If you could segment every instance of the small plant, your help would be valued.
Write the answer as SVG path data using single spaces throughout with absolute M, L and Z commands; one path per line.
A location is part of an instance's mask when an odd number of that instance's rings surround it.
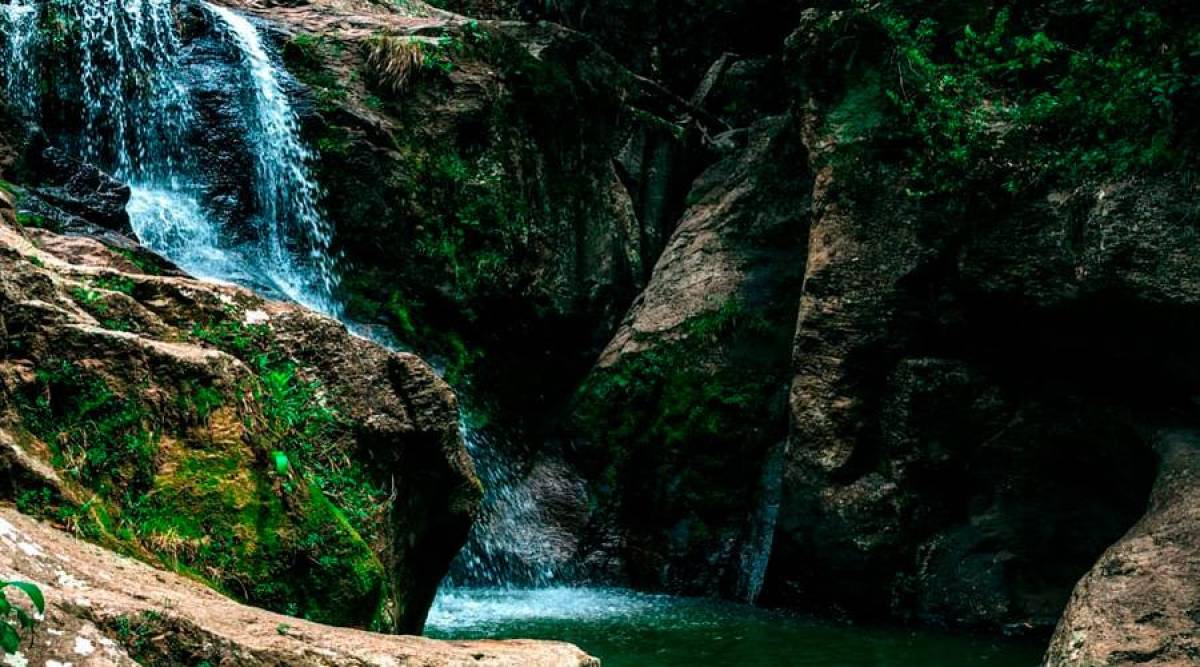
M 115 248 L 113 250 L 124 258 L 145 275 L 162 275 L 163 271 L 163 266 L 154 256 L 147 253 L 138 253 L 131 250 Z
M 16 589 L 23 592 L 31 601 L 38 615 L 45 614 L 45 601 L 41 590 L 31 583 L 18 581 L 0 581 L 0 649 L 7 653 L 13 653 L 18 650 L 20 643 L 20 635 L 17 629 L 30 630 L 35 622 L 35 618 L 22 608 L 11 603 L 7 596 L 8 589 Z
M 94 314 L 106 314 L 108 310 L 107 306 L 103 301 L 103 295 L 98 291 L 82 287 L 76 287 L 71 292 L 73 298 L 85 309 Z
M 42 215 L 25 212 L 18 212 L 16 215 L 16 220 L 19 226 L 29 228 L 45 229 L 49 231 L 59 231 L 59 226 L 55 223 Z
M 93 280 L 93 285 L 99 289 L 116 292 L 128 295 L 132 294 L 134 287 L 133 281 L 128 277 L 117 275 L 111 276 L 102 276 Z
M 426 54 L 420 42 L 414 39 L 380 34 L 372 37 L 365 45 L 367 65 L 378 87 L 394 95 L 402 93 L 414 72 L 419 71 L 425 64 Z

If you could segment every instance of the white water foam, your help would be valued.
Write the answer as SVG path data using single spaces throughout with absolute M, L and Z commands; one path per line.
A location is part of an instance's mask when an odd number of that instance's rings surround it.
M 36 113 L 38 102 L 37 54 L 39 42 L 38 10 L 33 0 L 13 0 L 6 4 L 0 4 L 0 56 L 3 60 L 3 88 L 6 99 L 24 116 L 33 117 Z

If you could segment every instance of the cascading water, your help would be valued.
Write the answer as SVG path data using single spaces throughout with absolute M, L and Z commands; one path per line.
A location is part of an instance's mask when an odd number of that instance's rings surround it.
M 340 309 L 332 296 L 337 280 L 330 247 L 332 232 L 318 205 L 320 191 L 309 169 L 313 156 L 300 137 L 299 120 L 280 82 L 280 76 L 255 27 L 244 17 L 223 7 L 205 3 L 204 7 L 221 23 L 240 53 L 248 75 L 251 113 L 247 114 L 249 129 L 247 138 L 254 161 L 257 216 L 261 233 L 261 249 L 267 256 L 266 270 L 273 283 L 293 300 L 325 313 L 336 315 Z
M 0 58 L 3 58 L 5 99 L 21 114 L 27 117 L 35 117 L 38 104 L 38 87 L 36 63 L 39 31 L 38 21 L 39 15 L 33 0 L 12 0 L 7 4 L 0 4 L 0 34 L 3 40 L 0 44 Z
M 0 65 L 6 99 L 33 120 L 44 107 L 79 118 L 59 118 L 58 143 L 131 183 L 133 194 L 127 210 L 140 240 L 198 276 L 239 281 L 274 291 L 325 313 L 338 316 L 329 226 L 318 208 L 320 191 L 309 170 L 311 155 L 299 136 L 299 122 L 282 85 L 286 80 L 251 21 L 223 7 L 194 2 L 236 55 L 236 66 L 220 84 L 234 90 L 231 104 L 250 163 L 253 197 L 247 216 L 252 238 L 235 241 L 213 209 L 210 176 L 196 162 L 193 130 L 199 115 L 185 73 L 188 47 L 181 40 L 175 0 L 0 0 Z M 521 636 L 574 640 L 617 664 L 681 664 L 749 664 L 758 657 L 763 665 L 794 661 L 799 645 L 833 660 L 812 665 L 878 665 L 873 645 L 859 655 L 848 655 L 844 648 L 863 646 L 862 636 L 847 631 L 823 641 L 822 629 L 742 608 L 610 589 L 552 588 L 575 536 L 544 516 L 545 479 L 561 494 L 564 476 L 554 471 L 541 477 L 512 463 L 479 433 L 463 429 L 488 490 L 484 515 L 430 615 L 430 633 L 446 637 Z M 757 547 L 748 553 L 746 590 L 751 598 L 761 583 L 777 499 L 767 495 Z M 39 62 L 39 31 L 51 6 L 69 44 L 55 44 L 57 63 Z M 984 648 L 963 645 L 936 664 L 968 665 L 975 656 L 997 665 Z M 888 636 L 871 640 L 888 656 L 906 649 Z M 45 79 L 67 89 L 44 91 L 58 96 L 55 106 L 38 100 Z M 65 67 L 58 76 L 42 78 L 40 68 Z M 947 653 L 947 645 L 934 643 L 930 652 Z M 727 654 L 714 656 L 709 647 L 724 648 Z
M 468 542 L 453 565 L 445 586 L 448 591 L 468 587 L 542 587 L 554 584 L 560 576 L 557 557 L 563 550 L 557 546 L 570 536 L 556 535 L 547 528 L 547 523 L 542 516 L 543 508 L 535 492 L 520 469 L 507 460 L 485 434 L 464 425 L 462 430 L 468 448 L 485 489 L 485 497 L 481 514 L 477 518 Z
M 245 153 L 253 157 L 253 202 L 247 203 L 250 238 L 235 236 L 206 205 L 209 182 L 195 159 L 194 133 L 198 116 L 183 67 L 187 49 L 182 42 L 176 0 L 60 0 L 52 5 L 31 0 L 14 0 L 0 7 L 4 26 L 4 83 L 10 97 L 35 118 L 39 78 L 36 61 L 39 21 L 48 18 L 71 29 L 61 31 L 66 43 L 59 49 L 75 62 L 46 64 L 62 68 L 56 77 L 59 106 L 80 116 L 60 123 L 77 131 L 64 131 L 54 138 L 66 148 L 131 185 L 132 194 L 128 209 L 134 230 L 142 241 L 198 276 L 246 283 L 335 316 L 339 310 L 332 295 L 336 285 L 328 225 L 318 209 L 319 190 L 308 168 L 312 157 L 299 136 L 299 121 L 280 83 L 283 76 L 250 21 L 222 7 L 198 2 L 237 56 L 237 68 L 227 85 L 237 88 L 237 122 L 245 127 Z
M 55 138 L 68 149 L 131 183 L 130 218 L 139 239 L 197 276 L 241 282 L 271 291 L 333 316 L 341 314 L 333 295 L 337 283 L 329 247 L 331 231 L 319 208 L 320 191 L 310 171 L 311 153 L 300 138 L 300 123 L 284 89 L 285 78 L 251 20 L 224 7 L 195 1 L 234 67 L 222 72 L 220 85 L 234 113 L 251 171 L 253 199 L 238 226 L 250 228 L 251 238 L 238 240 L 209 207 L 211 178 L 197 163 L 194 130 L 203 118 L 190 85 L 189 46 L 182 41 L 174 0 L 60 0 L 54 4 L 56 18 L 72 26 L 77 71 L 54 79 L 70 89 L 57 92 L 61 99 L 78 99 L 79 119 L 67 119 L 63 126 L 82 129 Z M 480 609 L 486 615 L 496 597 L 474 587 L 504 588 L 523 587 L 542 603 L 527 605 L 530 614 L 546 613 L 545 604 L 572 607 L 565 589 L 544 589 L 558 579 L 557 565 L 571 536 L 547 528 L 538 499 L 525 471 L 508 463 L 482 434 L 463 428 L 487 488 L 486 508 L 448 584 L 452 600 L 474 599 L 475 591 L 489 602 Z M 48 5 L 30 0 L 13 0 L 6 8 L 7 20 L 21 29 L 6 28 L 5 48 L 19 51 L 20 57 L 7 59 L 5 85 L 34 91 L 35 87 L 24 82 L 36 79 L 35 48 L 39 12 Z
M 78 74 L 70 80 L 78 88 L 65 92 L 64 96 L 77 95 L 82 115 L 82 131 L 67 138 L 73 150 L 87 161 L 104 167 L 117 177 L 132 184 L 148 183 L 178 186 L 181 175 L 186 172 L 186 151 L 182 139 L 193 117 L 187 91 L 175 76 L 180 47 L 171 0 L 126 0 L 122 2 L 58 2 L 53 5 L 56 21 L 70 28 L 70 37 L 75 40 Z

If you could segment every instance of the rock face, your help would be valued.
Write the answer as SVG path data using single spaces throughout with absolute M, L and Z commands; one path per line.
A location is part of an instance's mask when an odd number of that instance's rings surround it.
M 1018 633 L 1051 629 L 1076 590 L 1050 653 L 1051 665 L 1194 662 L 1193 398 L 1200 375 L 1200 245 L 1192 177 L 1168 169 L 1033 178 L 1041 152 L 1019 155 L 1018 138 L 1052 140 L 1061 127 L 1016 130 L 989 95 L 958 127 L 958 99 L 916 119 L 952 131 L 913 138 L 911 110 L 960 77 L 922 88 L 912 79 L 951 53 L 991 57 L 950 39 L 985 39 L 966 25 L 994 20 L 993 51 L 1014 24 L 1036 31 L 1015 46 L 1023 86 L 1063 75 L 1038 69 L 1067 50 L 1038 42 L 1045 30 L 1073 39 L 1106 11 L 1093 3 L 1045 2 L 1024 13 L 993 3 L 931 3 L 921 24 L 904 22 L 910 3 L 866 3 L 836 11 L 771 2 L 607 3 L 446 0 L 445 6 L 501 19 L 549 18 L 565 24 L 470 20 L 415 2 L 230 2 L 260 17 L 291 72 L 348 272 L 344 285 L 350 316 L 390 328 L 402 342 L 435 354 L 451 379 L 478 392 L 482 418 L 500 416 L 521 442 L 519 482 L 546 501 L 522 510 L 543 520 L 543 557 L 597 580 L 864 616 Z M 204 578 L 242 598 L 326 620 L 414 629 L 477 504 L 478 490 L 454 432 L 452 397 L 418 360 L 353 341 L 335 323 L 234 290 L 194 284 L 129 247 L 6 227 L 0 277 L 2 428 L 12 499 L 96 540 Z M 184 20 L 216 208 L 236 220 L 246 157 L 224 126 L 223 52 L 194 10 Z M 105 183 L 100 201 L 82 201 L 85 188 L 44 193 L 42 202 L 84 220 L 120 208 L 120 191 Z M 1113 154 L 1125 161 L 1163 158 L 1162 134 Z M 215 465 L 242 472 L 217 489 L 200 483 Z M 98 461 L 79 454 L 82 440 L 112 442 Z M 925 162 L 967 154 L 947 176 Z M 922 67 L 904 68 L 927 45 L 941 39 Z M 186 522 L 199 511 L 218 522 L 212 531 Z M 254 548 L 213 542 L 233 532 Z M 1174 83 L 1151 93 L 1159 109 Z M 1153 57 L 1173 57 L 1170 35 Z M 0 216 L 17 221 L 4 194 Z
M 329 194 L 325 203 L 331 218 L 339 221 L 335 242 L 351 270 L 345 282 L 350 317 L 390 325 L 402 342 L 438 359 L 454 381 L 472 381 L 478 403 L 495 403 L 514 420 L 559 408 L 607 340 L 649 274 L 683 206 L 689 177 L 683 157 L 696 142 L 696 120 L 688 120 L 688 102 L 627 70 L 585 36 L 552 24 L 473 22 L 410 2 L 404 8 L 339 6 L 333 3 L 312 3 L 290 10 L 259 11 L 279 29 L 278 39 L 288 68 L 308 91 L 306 132 L 319 151 L 318 177 Z
M 45 618 L 24 634 L 20 654 L 31 664 L 71 664 L 87 667 L 219 664 L 320 667 L 409 665 L 425 667 L 472 665 L 555 667 L 598 667 L 599 663 L 572 646 L 550 642 L 442 642 L 413 637 L 389 636 L 321 625 L 244 606 L 182 576 L 158 570 L 84 542 L 8 508 L 0 506 L 0 577 L 35 583 L 47 598 Z
M 130 197 L 130 188 L 94 166 L 77 161 L 61 150 L 44 144 L 44 138 L 37 138 L 27 152 L 26 168 L 30 170 L 33 183 L 31 193 L 35 199 L 28 203 L 36 212 L 49 217 L 53 224 L 60 229 L 83 229 L 90 225 L 126 234 L 132 233 L 129 217 L 125 209 Z
M 252 603 L 330 623 L 419 632 L 438 584 L 467 533 L 481 493 L 458 431 L 457 402 L 448 387 L 416 356 L 388 352 L 350 334 L 340 324 L 297 307 L 265 301 L 246 290 L 180 278 L 149 256 L 92 239 L 0 226 L 0 438 L 4 452 L 3 495 L 23 510 L 52 519 L 104 545 L 191 575 Z
M 839 183 L 828 173 L 819 176 L 794 361 L 796 372 L 791 398 L 793 428 L 785 468 L 785 495 L 767 589 L 773 599 L 859 614 L 890 615 L 949 624 L 1021 629 L 1053 626 L 1078 576 L 1141 515 L 1153 476 L 1153 455 L 1146 432 L 1170 421 L 1190 376 L 1192 350 L 1172 323 L 1192 322 L 1191 262 L 1180 259 L 1197 253 L 1192 231 L 1170 210 L 1186 201 L 1171 184 L 1120 184 L 1052 194 L 967 229 L 921 216 L 898 190 L 889 197 L 887 169 L 873 173 L 871 194 Z M 854 591 L 825 582 L 858 581 Z M 1137 326 L 1124 318 L 1139 312 Z
M 1196 497 L 1200 489 L 1200 435 L 1190 430 L 1168 430 L 1154 436 L 1154 445 L 1160 459 L 1158 475 L 1147 513 L 1126 535 L 1106 551 L 1088 575 L 1079 583 L 1055 634 L 1047 656 L 1047 667 L 1126 665 L 1189 665 L 1200 659 L 1200 619 L 1196 618 L 1200 602 L 1200 563 L 1195 556 L 1200 550 L 1200 506 Z
M 597 520 L 603 526 L 614 520 L 622 527 L 624 547 L 604 558 L 624 563 L 629 579 L 639 585 L 696 594 L 720 593 L 751 600 L 758 586 L 739 583 L 740 561 L 756 551 L 768 552 L 773 525 L 747 521 L 764 502 L 763 467 L 770 451 L 783 442 L 786 434 L 782 405 L 788 344 L 787 332 L 799 290 L 798 269 L 802 266 L 808 190 L 805 179 L 777 178 L 779 166 L 806 159 L 791 152 L 793 128 L 786 118 L 771 118 L 739 134 L 726 155 L 697 180 L 689 200 L 693 202 L 670 239 L 650 281 L 576 397 L 577 438 L 595 443 L 581 454 L 596 478 L 616 481 Z M 765 546 L 754 534 L 769 536 Z

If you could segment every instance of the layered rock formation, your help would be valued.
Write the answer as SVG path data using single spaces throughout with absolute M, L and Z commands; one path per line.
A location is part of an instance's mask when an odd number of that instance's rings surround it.
M 86 543 L 8 508 L 0 508 L 0 577 L 32 582 L 42 589 L 47 603 L 46 617 L 24 636 L 19 657 L 35 665 L 71 664 L 86 667 L 223 664 L 320 667 L 408 665 L 434 667 L 468 665 L 552 667 L 597 667 L 600 663 L 568 645 L 549 642 L 446 642 L 375 634 L 326 626 L 241 605 L 187 578 L 158 570 Z

